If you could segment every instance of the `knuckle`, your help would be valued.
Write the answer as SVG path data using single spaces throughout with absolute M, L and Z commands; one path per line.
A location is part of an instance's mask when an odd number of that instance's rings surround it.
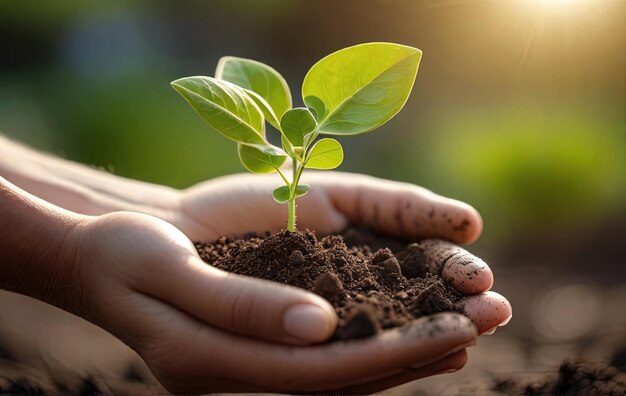
M 104 257 L 111 262 L 132 263 L 137 266 L 149 265 L 153 266 L 162 263 L 174 263 L 183 256 L 189 254 L 192 247 L 191 242 L 179 231 L 170 224 L 158 219 L 143 214 L 126 212 L 118 212 L 101 216 L 90 226 L 88 232 L 90 236 L 92 253 L 101 258 Z
M 248 332 L 255 328 L 256 316 L 263 307 L 259 306 L 257 294 L 249 288 L 229 288 L 228 293 L 222 301 L 221 308 L 221 317 L 224 318 L 225 326 L 232 330 L 240 332 Z M 229 274 L 228 276 L 233 276 Z
M 423 255 L 427 266 L 430 268 L 435 268 L 439 271 L 455 256 L 467 253 L 465 250 L 447 241 L 436 239 L 426 239 L 419 243 L 423 251 Z

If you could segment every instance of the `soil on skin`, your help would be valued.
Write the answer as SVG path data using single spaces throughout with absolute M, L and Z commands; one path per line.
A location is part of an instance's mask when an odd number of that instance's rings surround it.
M 430 273 L 424 263 L 419 243 L 401 244 L 390 240 L 388 245 L 395 249 L 395 253 L 388 248 L 379 248 L 371 236 L 352 230 L 345 235 L 348 241 L 356 244 L 348 246 L 343 236 L 333 235 L 318 239 L 313 232 L 299 231 L 292 233 L 286 231 L 261 237 L 252 235 L 236 240 L 223 237 L 211 243 L 196 243 L 196 248 L 204 261 L 225 271 L 274 281 L 310 290 L 325 298 L 335 307 L 340 321 L 332 339 L 341 340 L 369 337 L 382 330 L 401 326 L 418 317 L 444 311 L 454 311 L 462 313 L 461 294 L 439 276 Z
M 608 396 L 612 395 L 623 396 L 626 392 L 626 372 L 621 371 L 616 367 L 603 363 L 596 363 L 580 361 L 565 360 L 556 373 L 545 373 L 528 376 L 520 380 L 514 377 L 500 378 L 495 381 L 492 389 L 496 392 L 509 395 L 604 395 Z

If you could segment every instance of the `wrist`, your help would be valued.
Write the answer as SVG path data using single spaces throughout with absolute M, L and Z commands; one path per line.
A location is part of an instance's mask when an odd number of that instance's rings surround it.
M 84 219 L 82 216 L 66 211 L 39 199 L 18 188 L 0 177 L 0 254 L 2 265 L 0 265 L 0 288 L 30 296 L 73 312 L 76 311 L 71 307 L 75 292 L 75 239 L 73 235 Z
M 62 208 L 86 215 L 99 215 L 117 211 L 134 211 L 153 215 L 167 220 L 171 217 L 171 213 L 177 209 L 181 191 L 166 187 L 123 178 L 89 167 L 35 151 L 0 136 L 0 174 L 15 185 L 41 198 Z

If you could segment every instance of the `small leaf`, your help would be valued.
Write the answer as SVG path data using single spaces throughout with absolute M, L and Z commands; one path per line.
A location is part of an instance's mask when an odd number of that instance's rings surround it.
M 220 58 L 216 71 L 216 78 L 228 81 L 256 93 L 267 102 L 275 115 L 278 121 L 286 111 L 291 108 L 292 104 L 291 96 L 289 88 L 283 77 L 273 68 L 260 62 L 248 59 L 228 56 Z M 268 117 L 268 121 L 272 122 L 271 118 Z
M 344 155 L 343 154 L 343 150 L 341 145 L 337 140 L 330 138 L 324 138 L 315 143 L 310 152 L 305 163 L 305 168 L 322 169 L 333 169 L 337 167 L 342 163 Z
M 304 195 L 310 190 L 310 186 L 306 184 L 300 184 L 296 186 L 295 197 L 298 198 Z
M 316 120 L 323 120 L 326 114 L 326 108 L 324 102 L 316 96 L 308 96 L 303 98 L 305 105 L 310 109 Z
M 287 203 L 289 201 L 290 197 L 290 190 L 288 186 L 282 186 L 277 188 L 272 192 L 273 199 L 278 203 L 281 204 Z
M 293 108 L 295 109 L 288 110 L 282 117 L 280 122 L 282 133 L 285 137 L 292 147 L 302 147 L 304 144 L 304 136 L 309 133 L 315 130 L 317 124 L 311 112 L 306 108 Z
M 285 162 L 287 155 L 284 151 L 277 147 L 267 144 L 262 145 L 238 144 L 238 152 L 240 160 L 244 167 L 253 173 L 262 174 L 273 173 Z
M 314 113 L 319 125 L 319 131 L 323 134 L 350 135 L 371 131 L 391 119 L 404 105 L 412 89 L 421 57 L 421 51 L 415 48 L 391 43 L 367 43 L 346 48 L 329 55 L 318 62 L 309 70 L 303 82 L 302 91 L 304 102 Z
M 272 194 L 274 199 L 277 203 L 281 203 L 281 204 L 289 202 L 291 192 L 288 186 L 281 186 L 274 190 Z M 310 190 L 310 186 L 305 184 L 301 184 L 296 187 L 295 198 L 298 198 L 306 194 Z
M 260 144 L 266 144 L 263 115 L 258 107 L 250 97 L 239 87 L 228 82 L 214 79 L 210 77 L 195 76 L 182 78 L 171 82 L 172 86 L 210 126 L 223 135 L 232 140 L 243 143 Z

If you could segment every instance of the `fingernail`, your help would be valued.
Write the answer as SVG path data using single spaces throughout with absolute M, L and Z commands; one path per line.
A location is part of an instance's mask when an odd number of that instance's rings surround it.
M 446 374 L 453 373 L 458 371 L 458 369 L 450 369 L 445 371 L 441 374 Z
M 322 308 L 316 305 L 310 304 L 298 304 L 290 307 L 285 313 L 283 319 L 283 324 L 285 332 L 294 337 L 304 341 L 320 341 L 326 338 L 329 332 L 330 321 L 328 313 Z
M 492 328 L 488 330 L 487 329 L 484 333 L 483 331 L 483 335 L 491 335 L 495 333 L 497 328 L 497 326 Z

